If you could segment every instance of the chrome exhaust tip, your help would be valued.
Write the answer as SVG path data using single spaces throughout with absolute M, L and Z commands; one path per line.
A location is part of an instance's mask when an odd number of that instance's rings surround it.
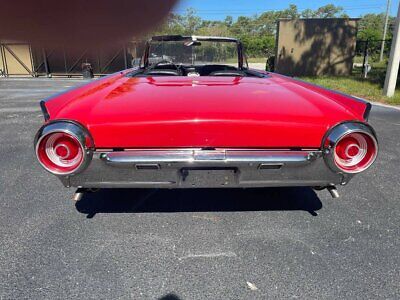
M 84 194 L 85 190 L 81 188 L 78 188 L 74 194 L 73 197 L 73 201 L 77 202 L 81 200 Z
M 336 199 L 340 197 L 340 196 L 336 187 L 334 186 L 328 186 L 327 189 L 332 197 L 332 198 Z

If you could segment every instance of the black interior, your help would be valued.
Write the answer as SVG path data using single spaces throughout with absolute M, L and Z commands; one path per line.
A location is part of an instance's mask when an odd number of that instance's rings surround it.
M 241 70 L 235 67 L 227 65 L 219 65 L 215 64 L 211 65 L 196 65 L 192 66 L 188 65 L 176 65 L 172 63 L 168 62 L 162 62 L 155 65 L 145 68 L 138 70 L 130 75 L 136 77 L 159 76 L 211 76 L 240 77 L 263 77 L 267 76 L 264 74 L 248 70 L 247 69 Z

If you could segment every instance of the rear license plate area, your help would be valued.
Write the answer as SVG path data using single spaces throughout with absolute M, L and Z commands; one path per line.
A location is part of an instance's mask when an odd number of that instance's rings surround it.
M 188 187 L 227 187 L 236 185 L 237 181 L 237 177 L 238 171 L 234 168 L 184 168 L 180 170 L 181 186 Z

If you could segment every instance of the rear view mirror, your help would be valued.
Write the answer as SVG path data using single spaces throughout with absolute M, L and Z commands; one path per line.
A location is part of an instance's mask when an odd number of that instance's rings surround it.
M 197 41 L 192 41 L 194 40 L 186 42 L 185 41 L 184 45 L 189 47 L 190 46 L 201 46 L 201 42 Z

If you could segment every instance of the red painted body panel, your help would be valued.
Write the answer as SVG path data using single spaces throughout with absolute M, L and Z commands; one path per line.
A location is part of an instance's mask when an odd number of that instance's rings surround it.
M 152 77 L 130 78 L 121 73 L 97 81 L 55 97 L 45 103 L 50 115 L 50 120 L 69 119 L 76 121 L 87 127 L 91 133 L 97 148 L 198 147 L 285 148 L 299 147 L 306 148 L 319 148 L 324 135 L 329 128 L 343 121 L 354 120 L 362 121 L 366 106 L 364 102 L 283 76 L 272 74 L 267 78 L 240 77 Z

